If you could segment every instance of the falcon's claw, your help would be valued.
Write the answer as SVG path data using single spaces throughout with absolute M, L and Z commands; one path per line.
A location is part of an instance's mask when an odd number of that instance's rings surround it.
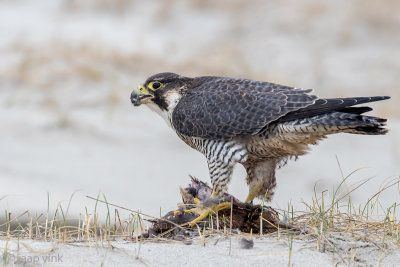
M 245 201 L 245 203 L 249 203 L 253 201 L 255 197 L 257 197 L 258 196 L 260 191 L 262 188 L 263 182 L 262 182 L 250 187 L 248 195 Z
M 184 210 L 184 213 L 198 213 L 198 208 L 192 208 L 190 209 Z
M 192 212 L 197 213 L 200 215 L 195 219 L 193 220 L 189 223 L 190 227 L 194 227 L 195 224 L 200 222 L 205 219 L 211 214 L 216 214 L 216 212 L 221 210 L 231 208 L 231 203 L 229 202 L 223 202 L 221 203 L 220 203 L 204 209 L 195 208 L 188 210 L 184 211 L 187 212 Z

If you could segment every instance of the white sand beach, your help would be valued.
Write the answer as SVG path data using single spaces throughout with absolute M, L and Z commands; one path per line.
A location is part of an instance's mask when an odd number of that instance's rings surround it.
M 379 190 L 385 182 L 400 176 L 400 87 L 400 65 L 399 4 L 395 1 L 339 1 L 323 2 L 311 0 L 285 2 L 255 1 L 251 4 L 240 1 L 137 1 L 13 0 L 2 0 L 0 4 L 0 197 L 1 225 L 5 222 L 4 214 L 11 212 L 14 217 L 27 211 L 34 217 L 47 212 L 52 213 L 61 206 L 73 220 L 94 209 L 95 202 L 85 196 L 105 196 L 109 202 L 134 210 L 140 210 L 155 217 L 175 208 L 180 199 L 179 188 L 189 182 L 188 173 L 209 183 L 208 169 L 204 157 L 181 142 L 160 118 L 145 107 L 133 108 L 129 99 L 131 90 L 152 74 L 163 71 L 173 71 L 187 76 L 216 75 L 265 80 L 303 88 L 314 88 L 317 95 L 324 97 L 391 95 L 391 100 L 372 104 L 374 115 L 388 118 L 389 135 L 383 136 L 361 136 L 342 134 L 330 137 L 311 149 L 311 153 L 288 165 L 277 173 L 278 186 L 271 207 L 285 210 L 290 202 L 297 211 L 305 208 L 303 202 L 310 203 L 315 195 L 338 186 L 344 176 L 363 167 L 348 179 L 342 194 L 364 179 L 375 177 L 350 195 L 355 208 L 365 202 Z M 253 250 L 241 250 L 235 237 L 232 241 L 232 252 L 229 256 L 229 241 L 220 236 L 218 244 L 212 239 L 203 247 L 198 240 L 189 245 L 178 243 L 146 243 L 140 244 L 129 242 L 114 242 L 111 249 L 108 244 L 83 243 L 59 244 L 37 240 L 21 240 L 18 253 L 18 240 L 10 239 L 7 249 L 16 257 L 34 255 L 22 243 L 28 244 L 34 251 L 45 251 L 56 246 L 52 254 L 63 256 L 62 266 L 114 266 L 132 265 L 167 266 L 187 265 L 200 266 L 223 265 L 286 266 L 288 262 L 288 241 L 272 237 L 256 238 Z M 365 246 L 356 242 L 342 245 L 351 249 L 341 255 L 346 258 L 355 256 L 361 261 L 353 261 L 355 266 L 395 266 L 400 250 L 392 248 L 385 254 L 371 244 Z M 339 260 L 330 253 L 317 251 L 315 241 L 294 240 L 292 266 L 312 266 L 335 265 Z M 237 167 L 228 191 L 242 200 L 248 192 L 243 167 Z M 379 196 L 381 213 L 400 199 L 399 187 L 392 187 Z M 99 205 L 97 212 L 102 221 L 107 211 L 104 205 Z M 5 235 L 0 235 L 0 253 L 5 250 Z
M 242 249 L 240 243 L 240 238 L 233 237 L 231 241 L 228 237 L 219 236 L 211 238 L 203 246 L 199 240 L 195 240 L 192 244 L 188 245 L 181 242 L 153 243 L 111 242 L 110 244 L 82 243 L 69 244 L 27 240 L 13 241 L 8 244 L 10 254 L 8 255 L 10 264 L 36 264 L 36 266 L 130 266 L 231 266 L 287 266 L 289 259 L 288 240 L 271 238 L 255 238 L 253 249 Z M 389 250 L 381 253 L 373 244 L 362 242 L 355 242 L 347 245 L 335 253 L 337 254 L 317 252 L 314 242 L 300 241 L 294 241 L 291 259 L 291 266 L 346 266 L 340 262 L 340 257 L 356 260 L 351 264 L 357 266 L 397 266 L 400 255 L 399 250 Z M 0 246 L 4 246 L 5 241 L 0 241 Z

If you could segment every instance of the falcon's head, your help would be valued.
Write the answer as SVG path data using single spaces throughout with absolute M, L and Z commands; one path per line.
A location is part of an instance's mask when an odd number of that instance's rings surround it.
M 161 111 L 171 111 L 176 105 L 181 98 L 186 92 L 191 84 L 192 79 L 187 77 L 181 76 L 177 74 L 173 73 L 166 72 L 162 73 L 156 74 L 148 78 L 145 83 L 137 87 L 131 94 L 131 101 L 134 106 L 138 106 L 142 104 L 151 104 L 148 106 L 155 106 L 153 104 L 159 107 Z

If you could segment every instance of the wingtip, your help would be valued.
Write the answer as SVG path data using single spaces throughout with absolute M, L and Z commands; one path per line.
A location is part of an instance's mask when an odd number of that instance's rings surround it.
M 379 99 L 380 100 L 386 100 L 392 98 L 389 96 L 376 96 L 375 98 Z
M 370 97 L 370 101 L 367 102 L 373 102 L 378 101 L 387 100 L 391 98 L 390 96 L 373 96 L 375 97 Z

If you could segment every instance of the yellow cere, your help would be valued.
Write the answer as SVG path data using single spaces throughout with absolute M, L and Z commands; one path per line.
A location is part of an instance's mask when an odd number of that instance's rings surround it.
M 156 90 L 162 87 L 163 84 L 161 82 L 155 81 L 153 81 L 148 84 L 148 89 L 155 91 Z

